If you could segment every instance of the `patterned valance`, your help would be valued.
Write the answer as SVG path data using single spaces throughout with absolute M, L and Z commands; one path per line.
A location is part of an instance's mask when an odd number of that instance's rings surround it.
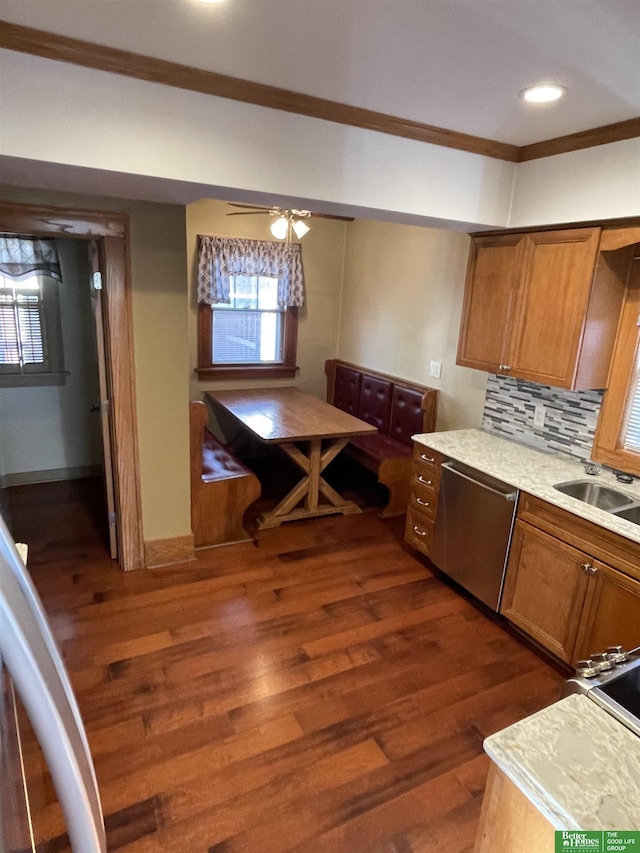
M 278 279 L 278 304 L 282 307 L 304 305 L 304 277 L 300 245 L 236 238 L 216 237 L 205 235 L 198 235 L 198 302 L 211 305 L 230 303 L 230 275 L 268 276 Z
M 0 272 L 13 278 L 23 277 L 35 273 L 41 273 L 62 282 L 60 265 L 54 240 L 29 238 L 13 235 L 0 235 Z

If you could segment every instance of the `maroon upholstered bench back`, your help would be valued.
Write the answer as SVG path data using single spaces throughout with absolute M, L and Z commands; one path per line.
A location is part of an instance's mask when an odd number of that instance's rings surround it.
M 392 382 L 364 374 L 363 373 L 361 383 L 360 398 L 357 416 L 361 419 L 377 427 L 382 434 L 388 434 L 390 419 L 392 391 Z
M 360 394 L 362 373 L 356 370 L 339 365 L 337 365 L 335 372 L 335 384 L 333 405 L 354 416 L 358 416 L 360 401 Z
M 392 398 L 389 437 L 394 439 L 410 447 L 412 446 L 411 436 L 415 434 L 423 433 L 423 420 L 424 414 L 421 406 L 423 394 L 419 391 L 398 385 L 394 385 Z
M 438 390 L 420 385 L 406 384 L 400 380 L 380 374 L 369 373 L 357 366 L 331 359 L 324 364 L 327 378 L 327 400 L 337 407 L 377 427 L 380 434 L 411 448 L 411 436 L 435 430 L 438 396 Z M 373 437 L 368 435 L 365 439 L 368 443 Z

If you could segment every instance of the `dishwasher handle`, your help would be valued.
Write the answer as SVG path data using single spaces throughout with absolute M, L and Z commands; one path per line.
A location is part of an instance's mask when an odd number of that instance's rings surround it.
M 508 501 L 515 501 L 517 494 L 517 490 L 511 491 L 507 493 L 494 488 L 471 477 L 454 467 L 454 463 L 450 462 L 444 462 L 441 467 L 447 469 L 447 471 L 472 483 Z

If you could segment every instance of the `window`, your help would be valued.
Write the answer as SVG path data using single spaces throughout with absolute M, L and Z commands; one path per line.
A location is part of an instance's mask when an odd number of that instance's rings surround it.
M 213 365 L 222 364 L 282 363 L 284 354 L 284 309 L 277 306 L 277 279 L 259 276 L 232 276 L 231 281 L 230 305 L 212 306 L 212 361 Z
M 198 374 L 200 378 L 290 377 L 295 375 L 298 305 L 302 304 L 302 272 L 299 245 L 287 246 L 266 242 L 200 236 L 199 279 Z
M 32 275 L 16 278 L 0 274 L 0 384 L 6 386 L 49 384 L 58 384 L 65 381 L 57 284 L 56 280 L 44 275 Z
M 609 385 L 604 397 L 597 428 L 592 455 L 594 459 L 614 468 L 640 476 L 640 326 L 640 258 L 633 260 L 609 375 Z

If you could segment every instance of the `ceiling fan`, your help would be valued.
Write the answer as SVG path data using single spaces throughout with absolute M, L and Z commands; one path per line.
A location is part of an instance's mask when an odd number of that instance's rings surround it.
M 228 212 L 226 216 L 239 215 L 268 215 L 275 218 L 270 227 L 271 232 L 276 239 L 291 241 L 292 231 L 299 240 L 310 230 L 309 226 L 306 222 L 310 217 L 334 219 L 345 221 L 353 221 L 353 217 L 347 217 L 330 214 L 319 213 L 293 208 L 284 208 L 277 206 L 266 207 L 258 205 L 234 203 L 227 204 L 242 210 Z

